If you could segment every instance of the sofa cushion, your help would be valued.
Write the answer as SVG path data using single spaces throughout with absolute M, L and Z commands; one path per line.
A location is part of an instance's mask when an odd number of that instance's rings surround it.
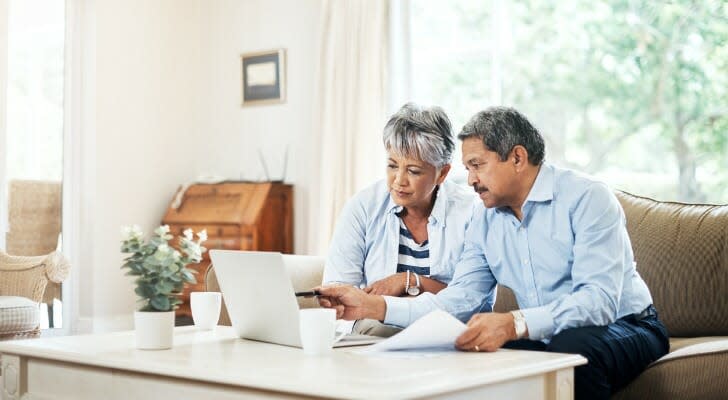
M 670 352 L 655 362 L 655 364 L 681 358 L 700 356 L 712 353 L 719 353 L 724 352 L 728 353 L 728 337 L 702 337 L 698 338 L 693 338 L 682 340 L 679 338 L 670 338 Z
M 724 340 L 719 342 L 703 343 L 692 345 L 670 353 L 651 365 L 626 387 L 611 397 L 612 400 L 674 399 L 690 400 L 695 399 L 725 399 L 728 392 L 728 382 L 725 378 L 725 372 L 728 368 L 728 351 L 725 347 L 728 343 Z
M 649 287 L 660 318 L 667 328 L 670 336 L 728 336 L 728 245 L 728 206 L 686 204 L 669 202 L 660 202 L 618 191 L 616 194 L 624 209 L 630 238 L 638 271 Z
M 34 332 L 38 329 L 40 317 L 39 304 L 27 298 L 16 296 L 0 296 L 0 336 L 4 338 L 21 333 Z

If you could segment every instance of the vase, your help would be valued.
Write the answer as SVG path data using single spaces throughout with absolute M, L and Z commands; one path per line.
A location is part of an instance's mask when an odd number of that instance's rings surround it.
M 161 312 L 155 311 L 135 311 L 134 315 L 136 348 L 144 350 L 160 350 L 172 348 L 173 343 L 173 339 L 174 319 L 175 315 L 174 311 Z

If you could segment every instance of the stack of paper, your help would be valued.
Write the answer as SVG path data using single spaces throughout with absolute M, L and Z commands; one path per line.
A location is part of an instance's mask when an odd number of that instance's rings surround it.
M 466 330 L 466 325 L 445 311 L 440 310 L 436 310 L 424 316 L 399 333 L 385 340 L 368 347 L 361 351 L 372 352 L 398 350 L 433 349 L 443 350 L 447 349 L 451 350 L 455 350 L 454 345 L 456 338 Z

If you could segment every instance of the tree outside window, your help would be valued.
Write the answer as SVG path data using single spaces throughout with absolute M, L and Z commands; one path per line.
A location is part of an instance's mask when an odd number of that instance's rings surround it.
M 414 101 L 442 105 L 452 118 L 456 131 L 474 113 L 492 105 L 510 105 L 525 113 L 541 131 L 547 139 L 547 159 L 551 162 L 592 174 L 617 188 L 663 200 L 728 203 L 728 3 L 719 0 L 707 1 L 638 2 L 625 0 L 595 1 L 564 0 L 557 2 L 542 0 L 507 2 L 495 0 L 490 2 L 418 0 L 411 2 L 412 82 Z

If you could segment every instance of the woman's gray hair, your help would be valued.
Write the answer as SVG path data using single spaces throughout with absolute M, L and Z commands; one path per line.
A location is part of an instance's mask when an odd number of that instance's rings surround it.
M 524 115 L 513 108 L 505 107 L 491 107 L 474 115 L 463 127 L 457 138 L 463 140 L 474 137 L 481 139 L 487 149 L 497 153 L 502 161 L 506 161 L 513 148 L 517 145 L 521 145 L 527 150 L 529 163 L 533 165 L 541 165 L 545 157 L 545 146 L 543 137 Z
M 450 163 L 455 145 L 451 129 L 451 123 L 445 112 L 439 107 L 424 108 L 412 103 L 406 103 L 401 109 L 391 116 L 384 129 L 383 136 L 383 142 L 386 150 L 402 156 L 421 160 L 438 168 Z

